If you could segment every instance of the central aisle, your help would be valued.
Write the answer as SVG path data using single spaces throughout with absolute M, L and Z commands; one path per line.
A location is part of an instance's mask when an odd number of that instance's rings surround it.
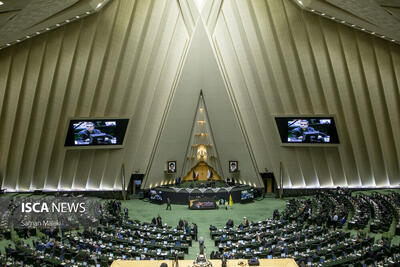
M 273 198 L 265 198 L 265 199 L 246 204 L 235 204 L 227 210 L 224 208 L 213 210 L 189 210 L 187 205 L 172 205 L 172 210 L 166 210 L 166 204 L 161 205 L 153 204 L 147 201 L 135 199 L 122 202 L 123 207 L 128 207 L 130 218 L 139 220 L 149 222 L 159 214 L 162 218 L 163 222 L 173 227 L 177 226 L 179 219 L 187 220 L 190 223 L 195 222 L 198 226 L 198 237 L 204 237 L 207 255 L 209 257 L 211 251 L 218 249 L 214 246 L 214 242 L 210 237 L 210 233 L 209 228 L 211 224 L 219 228 L 224 227 L 229 218 L 233 219 L 235 226 L 240 224 L 245 216 L 251 221 L 265 220 L 267 218 L 272 218 L 273 210 L 276 209 L 283 211 L 285 207 L 285 201 Z M 193 242 L 193 246 L 189 248 L 189 254 L 185 255 L 185 259 L 194 259 L 199 251 L 199 247 L 198 242 Z

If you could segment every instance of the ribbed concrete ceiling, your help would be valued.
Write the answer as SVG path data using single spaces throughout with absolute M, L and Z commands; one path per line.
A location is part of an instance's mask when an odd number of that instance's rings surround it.
M 18 43 L 35 35 L 38 35 L 49 30 L 56 28 L 62 25 L 84 17 L 98 11 L 107 4 L 111 0 L 2 0 L 3 3 L 0 7 L 0 48 L 8 46 L 14 43 Z
M 227 94 L 231 109 L 214 109 L 222 117 L 234 113 L 256 170 L 261 171 L 273 171 L 279 178 L 281 161 L 283 166 L 283 185 L 287 188 L 301 188 L 346 186 L 353 187 L 392 187 L 400 185 L 400 140 L 397 136 L 400 131 L 400 46 L 331 19 L 303 10 L 290 0 L 207 0 L 203 2 L 188 0 L 136 0 L 115 0 L 97 14 L 40 35 L 0 51 L 0 175 L 3 187 L 11 191 L 52 190 L 112 190 L 121 188 L 121 165 L 125 166 L 128 180 L 131 173 L 148 173 L 150 162 L 154 161 L 152 168 L 163 171 L 167 157 L 155 160 L 157 141 L 164 132 L 174 95 L 182 75 L 189 79 L 182 71 L 187 60 L 200 11 L 214 64 L 215 73 L 221 74 L 221 90 L 213 91 Z M 273 114 L 335 114 L 341 144 L 336 147 L 281 147 Z M 69 150 L 64 147 L 66 125 L 71 117 L 106 117 L 130 118 L 125 147 L 117 150 Z M 232 146 L 232 150 L 220 147 L 217 139 L 218 153 L 237 155 L 245 150 Z M 205 75 L 203 79 L 189 81 L 193 88 L 199 88 L 211 75 Z M 158 174 L 150 177 L 153 186 L 166 180 Z M 247 175 L 243 179 L 254 183 L 256 176 Z M 208 96 L 207 107 L 211 115 L 213 106 Z M 180 108 L 176 114 L 185 114 L 190 109 Z M 175 127 L 177 133 L 183 133 L 183 128 Z
M 398 42 L 400 41 L 400 1 L 394 0 L 310 0 L 294 0 L 298 5 L 306 10 L 313 12 L 331 19 L 339 23 L 343 23 L 360 30 L 391 40 Z

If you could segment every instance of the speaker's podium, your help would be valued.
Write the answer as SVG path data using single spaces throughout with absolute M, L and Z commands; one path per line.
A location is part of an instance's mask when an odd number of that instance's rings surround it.
M 259 259 L 259 265 L 249 265 L 249 260 L 245 259 L 241 260 L 228 260 L 226 267 L 244 267 L 249 266 L 272 267 L 299 267 L 293 259 Z M 168 267 L 175 267 L 174 261 L 168 260 L 151 260 L 135 261 L 115 260 L 111 266 L 112 267 L 160 267 L 161 263 L 166 263 Z M 196 266 L 193 260 L 178 260 L 178 267 L 189 267 Z M 212 267 L 222 267 L 222 260 L 210 260 Z

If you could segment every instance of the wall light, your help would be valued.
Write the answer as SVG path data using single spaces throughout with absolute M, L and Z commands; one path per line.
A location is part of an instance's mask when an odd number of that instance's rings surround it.
M 376 32 L 368 30 L 367 29 L 362 27 L 348 22 L 339 18 L 337 18 L 333 16 L 332 17 L 325 13 L 317 11 L 317 10 L 306 8 L 307 10 L 316 14 L 322 16 L 326 18 L 327 17 L 333 20 L 336 20 L 341 23 L 349 26 L 364 32 L 366 32 L 372 35 L 377 36 L 379 37 L 395 43 L 400 43 L 400 41 L 388 37 L 384 35 L 377 34 Z M 301 0 L 296 0 L 295 2 L 299 3 L 300 1 Z
M 15 41 L 5 44 L 2 46 L 0 46 L 0 50 L 1 50 L 16 43 L 18 43 L 30 38 L 31 38 L 33 34 L 39 35 L 47 31 L 49 31 L 56 28 L 66 24 L 74 21 L 77 19 L 83 18 L 90 14 L 98 12 L 100 7 L 102 7 L 111 0 L 103 0 L 102 2 L 97 5 L 96 10 L 90 11 L 86 11 L 86 12 L 71 18 L 67 19 L 63 22 L 58 23 L 52 26 L 46 28 L 42 30 L 37 31 L 23 38 L 21 38 Z M 0 1 L 0 6 L 4 4 L 6 4 L 2 1 Z

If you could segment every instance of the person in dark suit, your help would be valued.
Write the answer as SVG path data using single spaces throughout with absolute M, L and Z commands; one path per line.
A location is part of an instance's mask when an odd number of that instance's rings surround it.
M 9 257 L 15 250 L 11 247 L 11 244 L 9 244 L 8 247 L 5 248 L 6 255 Z
M 182 230 L 184 226 L 184 222 L 181 218 L 178 223 L 178 227 L 177 228 L 181 230 Z
M 229 219 L 226 224 L 226 227 L 231 228 L 234 226 L 234 223 L 232 219 Z
M 249 222 L 247 218 L 248 217 L 244 217 L 244 222 L 243 223 L 244 227 L 249 227 Z
M 160 215 L 158 215 L 157 220 L 157 225 L 158 227 L 162 227 L 162 219 Z
M 167 205 L 166 210 L 169 210 L 167 209 L 172 210 L 171 203 L 171 201 L 169 197 L 167 197 Z
M 201 237 L 199 239 L 199 246 L 200 254 L 203 255 L 205 254 L 205 248 L 204 239 L 205 238 Z
M 306 120 L 301 120 L 300 125 L 300 127 L 295 128 L 292 132 L 293 135 L 299 140 L 303 140 L 305 131 L 306 132 L 314 132 L 315 130 L 314 128 L 310 127 L 309 126 L 309 122 Z
M 89 144 L 97 144 L 98 141 L 97 138 L 92 137 L 92 135 L 104 134 L 100 131 L 101 130 L 95 129 L 94 124 L 93 122 L 87 122 L 86 125 L 86 129 L 79 132 L 78 134 L 78 138 L 80 141 L 89 142 Z M 104 137 L 104 143 L 108 143 L 110 140 L 108 136 Z
M 195 236 L 195 241 L 199 240 L 198 239 L 198 227 L 196 223 L 192 223 L 193 225 L 193 232 Z

